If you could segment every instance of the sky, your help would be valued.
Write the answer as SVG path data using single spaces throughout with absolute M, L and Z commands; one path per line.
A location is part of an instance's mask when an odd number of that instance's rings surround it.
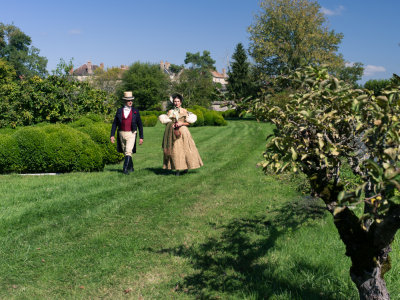
M 254 23 L 256 15 L 260 13 L 260 0 L 132 0 L 128 1 L 116 0 L 111 1 L 99 0 L 71 0 L 67 1 L 47 0 L 0 0 L 0 22 L 17 26 L 32 39 L 32 45 L 40 50 L 40 54 L 48 59 L 47 69 L 51 72 L 63 58 L 66 62 L 73 58 L 73 63 L 76 68 L 89 61 L 96 65 L 104 64 L 106 68 L 131 64 L 138 61 L 159 64 L 161 60 L 180 65 L 184 64 L 186 53 L 209 51 L 216 62 L 215 66 L 220 72 L 227 67 L 237 44 L 241 43 L 248 49 L 249 39 L 248 27 Z M 366 70 L 360 84 L 370 79 L 389 79 L 393 73 L 400 74 L 400 32 L 397 20 L 400 9 L 400 0 L 318 0 L 322 11 L 326 16 L 328 28 L 344 35 L 339 51 L 348 63 L 362 62 Z

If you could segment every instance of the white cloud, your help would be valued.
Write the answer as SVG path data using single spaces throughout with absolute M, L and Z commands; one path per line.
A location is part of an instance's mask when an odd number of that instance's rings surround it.
M 341 15 L 342 11 L 344 11 L 345 7 L 341 5 L 342 6 L 340 6 L 334 10 L 329 9 L 324 7 L 321 7 L 321 12 L 325 15 L 330 16 L 337 15 Z
M 79 29 L 72 29 L 68 31 L 68 34 L 71 35 L 79 35 L 83 32 Z
M 364 69 L 364 76 L 371 76 L 376 74 L 377 73 L 384 72 L 386 71 L 385 67 L 381 66 L 367 65 Z

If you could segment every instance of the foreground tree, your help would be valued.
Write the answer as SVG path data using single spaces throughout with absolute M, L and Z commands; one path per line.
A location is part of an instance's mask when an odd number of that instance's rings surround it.
M 39 56 L 39 50 L 31 45 L 31 38 L 25 34 L 17 27 L 13 25 L 7 25 L 0 22 L 0 57 L 5 59 L 13 66 L 16 71 L 17 76 L 22 77 L 30 77 L 34 75 L 43 76 L 47 75 L 46 65 L 47 67 L 47 60 L 45 57 Z
M 158 64 L 143 63 L 137 62 L 132 64 L 128 70 L 123 73 L 122 82 L 118 89 L 117 93 L 121 96 L 124 91 L 132 91 L 133 95 L 135 98 L 135 106 L 144 110 L 149 108 L 154 105 L 156 105 L 169 98 L 169 77 L 161 71 Z
M 300 171 L 306 174 L 315 197 L 321 198 L 332 215 L 340 237 L 346 247 L 346 254 L 353 261 L 349 273 L 359 292 L 360 299 L 390 299 L 384 279 L 384 274 L 390 270 L 389 252 L 396 233 L 400 227 L 400 123 L 398 117 L 400 113 L 400 85 L 385 88 L 377 98 L 368 90 L 354 89 L 348 84 L 329 75 L 326 69 L 307 67 L 281 79 L 286 81 L 290 80 L 296 91 L 285 106 L 277 106 L 270 102 L 271 95 L 266 95 L 252 103 L 252 113 L 260 119 L 269 120 L 276 125 L 275 134 L 267 145 L 264 155 L 266 160 L 262 168 L 278 173 L 287 170 Z M 354 175 L 352 180 L 344 175 L 346 169 L 351 170 Z
M 270 75 L 278 75 L 283 73 L 287 73 L 301 66 L 308 65 L 313 65 L 326 64 L 334 68 L 344 65 L 343 58 L 337 54 L 338 46 L 342 39 L 343 35 L 328 29 L 324 24 L 326 20 L 320 9 L 320 5 L 316 1 L 302 0 L 261 0 L 261 13 L 255 17 L 255 23 L 249 27 L 250 37 L 250 53 L 259 68 L 264 73 Z

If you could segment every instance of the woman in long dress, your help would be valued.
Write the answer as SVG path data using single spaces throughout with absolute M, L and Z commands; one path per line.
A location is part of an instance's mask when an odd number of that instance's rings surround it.
M 174 94 L 172 97 L 174 109 L 168 111 L 168 113 L 160 116 L 160 122 L 166 124 L 162 145 L 164 156 L 163 165 L 163 169 L 176 170 L 175 174 L 179 176 L 181 172 L 186 173 L 190 169 L 195 169 L 204 165 L 199 154 L 194 141 L 187 127 L 188 126 L 196 121 L 196 116 L 185 109 L 180 106 L 182 106 L 183 98 L 180 94 Z

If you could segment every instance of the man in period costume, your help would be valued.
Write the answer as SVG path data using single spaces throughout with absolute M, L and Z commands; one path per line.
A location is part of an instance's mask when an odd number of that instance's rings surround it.
M 136 139 L 137 131 L 139 131 L 139 145 L 143 144 L 143 129 L 142 122 L 140 117 L 139 110 L 133 107 L 133 98 L 131 90 L 124 93 L 124 97 L 122 99 L 125 105 L 117 110 L 112 126 L 110 139 L 111 143 L 115 143 L 115 131 L 118 126 L 117 137 L 117 151 L 124 154 L 125 157 L 123 166 L 123 170 L 124 174 L 128 174 L 133 171 L 134 171 L 132 157 L 132 153 L 136 153 Z

